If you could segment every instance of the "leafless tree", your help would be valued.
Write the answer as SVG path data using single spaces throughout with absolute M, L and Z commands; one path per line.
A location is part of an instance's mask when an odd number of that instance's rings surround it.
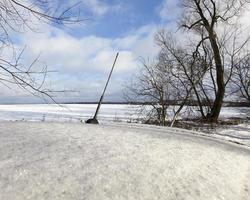
M 142 115 L 146 116 L 148 122 L 152 122 L 164 126 L 168 125 L 173 126 L 178 116 L 187 102 L 191 93 L 191 89 L 192 87 L 189 81 L 183 78 L 185 72 L 179 69 L 183 68 L 172 59 L 172 55 L 165 51 L 161 51 L 158 57 L 155 62 L 149 64 L 148 62 L 143 61 L 142 68 L 138 76 L 134 77 L 134 80 L 131 85 L 127 87 L 126 94 L 128 101 L 136 101 L 142 104 L 140 111 Z
M 236 86 L 236 90 L 240 95 L 240 97 L 250 102 L 250 54 L 248 54 L 239 60 L 235 67 L 235 72 L 233 78 L 233 82 Z
M 158 64 L 152 63 L 150 64 L 143 60 L 142 63 L 142 68 L 138 76 L 134 77 L 134 79 L 131 84 L 127 89 L 125 94 L 128 101 L 134 101 L 141 102 L 142 106 L 140 110 L 141 114 L 146 115 L 147 121 L 153 121 L 158 124 L 162 125 L 166 125 L 166 121 L 167 111 L 168 106 L 166 102 L 170 95 L 169 90 L 169 73 L 167 73 L 167 69 L 163 66 Z
M 176 68 L 176 69 L 172 76 L 183 82 L 181 91 L 185 90 L 185 97 L 178 96 L 183 99 L 182 104 L 197 105 L 199 111 L 203 119 L 205 119 L 210 110 L 211 105 L 210 104 L 210 99 L 207 92 L 210 92 L 211 87 L 208 87 L 209 84 L 204 81 L 208 73 L 210 68 L 210 64 L 206 55 L 201 55 L 198 51 L 197 53 L 193 46 L 186 47 L 180 43 L 177 43 L 175 39 L 170 32 L 167 32 L 161 29 L 156 36 L 156 42 L 161 48 L 162 55 L 170 59 Z
M 225 25 L 229 26 L 234 27 L 238 17 L 241 15 L 249 2 L 248 0 L 183 0 L 183 16 L 181 22 L 180 21 L 182 27 L 187 30 L 191 30 L 202 39 L 197 42 L 196 46 L 197 52 L 201 48 L 204 52 L 204 48 L 203 44 L 207 44 L 211 50 L 212 60 L 212 64 L 214 64 L 214 69 L 215 73 L 213 77 L 214 84 L 216 89 L 215 98 L 211 106 L 211 111 L 207 117 L 211 121 L 217 121 L 220 113 L 225 93 L 226 82 L 225 79 L 225 65 L 223 61 L 223 54 L 222 50 L 220 46 L 221 37 L 219 29 Z
M 15 85 L 35 95 L 42 97 L 49 97 L 54 102 L 53 93 L 60 92 L 44 88 L 45 78 L 50 71 L 48 70 L 46 65 L 40 68 L 36 66 L 38 59 L 37 57 L 29 64 L 22 63 L 21 60 L 25 48 L 20 51 L 16 50 L 15 46 L 12 41 L 13 33 L 20 34 L 29 30 L 38 32 L 40 23 L 48 23 L 54 25 L 64 25 L 81 22 L 81 18 L 78 4 L 76 4 L 66 8 L 57 7 L 54 10 L 53 1 L 45 0 L 33 0 L 29 1 L 23 0 L 1 0 L 0 3 L 0 83 L 11 89 Z M 11 50 L 11 55 L 6 56 L 5 51 L 7 50 Z

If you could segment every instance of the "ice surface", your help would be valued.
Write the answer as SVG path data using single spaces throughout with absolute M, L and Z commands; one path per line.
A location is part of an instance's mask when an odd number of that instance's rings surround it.
M 0 105 L 0 121 L 13 121 L 17 120 L 30 121 L 64 121 L 68 122 L 75 121 L 86 120 L 90 118 L 94 115 L 97 104 L 64 104 L 60 106 L 52 104 L 20 104 L 18 105 Z M 139 110 L 140 106 L 136 105 L 116 104 L 102 104 L 98 118 L 102 121 L 110 121 L 133 122 L 146 116 L 140 116 L 137 111 Z M 245 118 L 250 116 L 250 108 L 242 108 L 222 107 L 221 118 L 236 117 Z M 170 111 L 169 116 L 172 120 L 172 114 Z M 168 109 L 172 111 L 172 108 Z
M 90 118 L 94 115 L 97 105 L 95 104 L 65 104 L 60 106 L 53 104 L 22 104 L 24 105 L 18 104 L 20 105 L 0 105 L 0 120 L 11 121 L 17 120 L 30 121 L 65 121 L 63 122 L 86 120 Z M 98 118 L 103 121 L 122 121 L 126 122 L 128 121 L 135 120 L 139 117 L 136 113 L 138 106 L 125 105 L 107 104 L 102 105 L 99 113 Z
M 250 148 L 197 135 L 190 131 L 185 131 L 180 129 L 128 124 L 124 125 L 91 125 L 75 123 L 29 122 L 0 122 L 0 199 L 6 200 L 29 199 L 41 200 L 48 199 L 59 200 L 70 199 L 104 200 L 108 199 L 119 200 L 127 199 L 136 200 L 170 199 L 203 200 L 210 199 L 245 200 L 250 200 Z

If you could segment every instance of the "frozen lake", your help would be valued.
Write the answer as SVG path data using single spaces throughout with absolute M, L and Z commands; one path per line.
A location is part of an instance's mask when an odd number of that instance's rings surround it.
M 0 105 L 0 120 L 3 121 L 54 121 L 76 122 L 83 121 L 93 117 L 97 104 L 65 104 L 60 106 L 53 104 L 19 104 L 17 105 Z M 103 121 L 126 122 L 132 122 L 144 117 L 138 115 L 137 112 L 140 106 L 131 105 L 123 104 L 102 104 L 98 117 L 99 120 Z M 225 107 L 222 109 L 221 118 L 232 117 L 236 117 L 245 118 L 250 116 L 250 108 Z M 171 116 L 171 112 L 169 115 Z
M 14 121 L 18 120 L 29 121 L 68 121 L 66 122 L 75 121 L 86 120 L 90 118 L 94 115 L 97 105 L 98 104 L 65 104 L 61 105 L 49 104 L 19 104 L 17 105 L 0 105 L 0 120 Z M 115 104 L 103 104 L 98 115 L 98 119 L 105 121 L 121 121 L 125 122 L 128 121 L 135 120 L 139 117 L 136 113 L 138 106 L 125 105 Z

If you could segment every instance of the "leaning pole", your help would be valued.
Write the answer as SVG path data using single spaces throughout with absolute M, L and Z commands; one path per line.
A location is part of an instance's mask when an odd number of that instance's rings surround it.
M 86 123 L 93 124 L 97 124 L 99 123 L 97 119 L 97 117 L 101 104 L 103 100 L 104 95 L 106 90 L 112 74 L 116 63 L 117 59 L 119 55 L 119 51 L 116 55 L 115 59 L 114 61 L 110 72 L 106 83 L 102 94 L 98 103 L 97 109 L 96 109 L 94 117 L 87 120 Z

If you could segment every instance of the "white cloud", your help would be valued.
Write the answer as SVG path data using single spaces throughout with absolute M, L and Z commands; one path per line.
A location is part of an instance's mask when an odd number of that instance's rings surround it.
M 149 57 L 153 57 L 158 52 L 153 40 L 155 32 L 157 28 L 153 26 L 146 26 L 132 32 L 125 37 L 113 39 L 94 36 L 95 35 L 80 38 L 76 38 L 68 34 L 63 32 L 59 29 L 48 27 L 46 33 L 40 33 L 40 34 L 31 32 L 24 34 L 22 38 L 22 46 L 27 45 L 28 46 L 26 54 L 30 56 L 26 59 L 30 60 L 41 53 L 40 60 L 44 61 L 49 66 L 54 69 L 68 73 L 72 73 L 88 71 L 103 72 L 108 71 L 117 51 L 119 51 L 120 55 L 117 64 L 117 73 L 122 73 L 134 70 L 138 65 L 137 61 L 140 56 Z
M 109 4 L 104 2 L 100 0 L 82 0 L 80 1 L 83 5 L 83 10 L 87 10 L 91 12 L 94 16 L 102 16 L 109 12 L 116 12 L 121 10 L 122 9 L 121 4 Z M 71 4 L 78 3 L 80 2 L 77 0 L 71 0 L 70 2 Z
M 94 15 L 102 15 L 106 13 L 109 9 L 109 6 L 106 4 L 98 0 L 85 0 L 83 1 L 84 5 L 85 5 L 91 10 Z
M 24 63 L 30 63 L 40 54 L 40 64 L 43 65 L 46 63 L 50 70 L 55 70 L 59 72 L 54 75 L 49 75 L 48 80 L 49 85 L 54 89 L 67 89 L 79 91 L 79 94 L 71 94 L 69 95 L 80 100 L 97 100 L 98 96 L 102 89 L 114 59 L 117 51 L 121 52 L 112 78 L 112 83 L 109 87 L 108 92 L 112 98 L 121 98 L 121 93 L 123 87 L 124 79 L 135 72 L 138 68 L 140 56 L 152 58 L 156 55 L 158 50 L 154 43 L 154 34 L 157 29 L 156 25 L 150 25 L 142 27 L 129 33 L 125 36 L 112 39 L 113 38 L 98 37 L 94 35 L 78 38 L 68 34 L 62 30 L 45 24 L 40 29 L 44 31 L 40 33 L 35 33 L 31 31 L 21 34 L 19 46 L 22 47 L 26 45 L 27 47 L 22 62 Z M 14 93 L 5 89 L 3 96 L 10 98 Z M 28 94 L 20 90 L 19 95 L 24 96 Z M 118 92 L 120 96 L 117 96 Z
M 243 27 L 249 28 L 250 24 L 250 20 L 249 22 L 250 16 L 250 3 L 246 9 L 245 9 L 243 14 L 240 19 L 240 23 L 244 26 Z
M 176 19 L 180 13 L 180 7 L 179 5 L 180 1 L 178 0 L 163 0 L 162 4 L 156 10 L 160 18 L 165 21 L 169 21 L 176 20 Z
M 154 35 L 158 27 L 154 25 L 148 25 L 134 30 L 122 37 L 112 38 L 99 37 L 94 35 L 86 36 L 79 38 L 73 36 L 60 29 L 53 27 L 48 24 L 43 24 L 38 26 L 43 32 L 38 33 L 27 30 L 25 33 L 18 35 L 19 42 L 18 46 L 22 47 L 27 46 L 23 60 L 24 64 L 32 62 L 34 58 L 41 54 L 40 59 L 42 66 L 45 62 L 47 64 L 50 70 L 55 70 L 60 72 L 60 76 L 52 77 L 49 81 L 53 87 L 61 89 L 65 88 L 70 89 L 80 88 L 80 94 L 85 94 L 88 96 L 96 96 L 96 91 L 100 91 L 112 64 L 117 51 L 121 52 L 120 53 L 114 73 L 113 85 L 110 85 L 109 93 L 118 93 L 122 87 L 123 79 L 126 75 L 131 74 L 138 69 L 138 60 L 140 56 L 147 58 L 152 58 L 156 55 L 158 50 L 154 43 Z M 120 9 L 119 5 L 108 5 L 97 0 L 85 0 L 84 3 L 88 4 L 90 10 L 96 15 L 102 15 L 111 10 Z M 3 93 L 11 96 L 12 92 L 8 93 L 6 89 Z M 24 95 L 26 92 L 20 92 L 20 95 Z

